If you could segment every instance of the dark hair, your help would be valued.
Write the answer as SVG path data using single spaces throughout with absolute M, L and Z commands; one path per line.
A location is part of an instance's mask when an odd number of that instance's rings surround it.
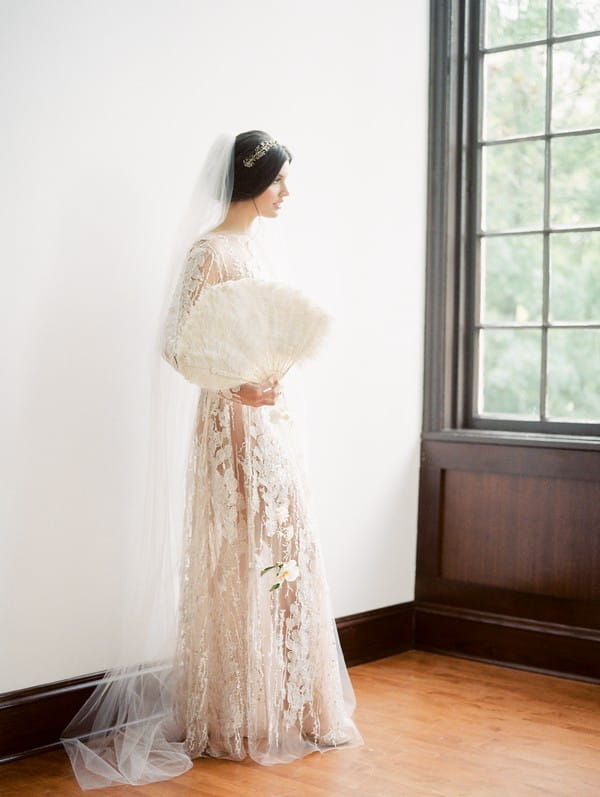
M 244 166 L 243 160 L 255 154 L 256 149 L 261 143 L 273 140 L 274 138 L 264 131 L 254 130 L 241 133 L 236 136 L 234 152 L 234 177 L 231 201 L 237 201 L 251 199 L 260 195 L 275 179 L 284 163 L 292 160 L 291 154 L 286 147 L 278 143 L 270 148 L 259 158 L 255 159 L 251 167 Z

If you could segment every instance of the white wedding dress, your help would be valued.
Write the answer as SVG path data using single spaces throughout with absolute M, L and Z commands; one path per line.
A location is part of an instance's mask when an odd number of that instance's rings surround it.
M 60 737 L 83 790 L 122 784 L 138 785 L 177 777 L 191 767 L 193 758 L 212 757 L 241 760 L 249 756 L 262 765 L 284 764 L 311 753 L 365 744 L 351 717 L 357 704 L 340 646 L 317 534 L 311 514 L 303 451 L 283 379 L 277 404 L 254 407 L 239 403 L 229 391 L 192 390 L 193 431 L 187 458 L 182 459 L 184 506 L 180 505 L 183 534 L 176 544 L 175 590 L 161 585 L 154 544 L 167 556 L 169 545 L 149 535 L 134 550 L 134 558 L 144 573 L 143 558 L 148 553 L 149 573 L 140 589 L 149 599 L 136 614 L 124 609 L 126 635 L 132 639 L 122 666 L 114 666 L 71 721 Z M 247 235 L 209 233 L 189 249 L 165 323 L 161 344 L 162 364 L 177 381 L 177 338 L 194 303 L 206 285 L 244 277 L 272 278 L 257 242 Z M 274 570 L 260 576 L 264 567 L 291 560 L 297 561 L 298 575 L 271 592 Z M 157 513 L 154 526 L 162 531 L 162 516 Z M 136 646 L 136 631 L 147 644 Z M 163 571 L 172 572 L 165 560 Z
M 181 664 L 175 690 L 177 719 L 185 737 L 184 748 L 190 758 L 209 756 L 240 760 L 247 756 L 264 765 L 286 763 L 315 751 L 365 744 L 351 717 L 356 701 L 340 647 L 319 543 L 310 513 L 304 461 L 293 441 L 293 416 L 289 415 L 282 379 L 282 394 L 274 406 L 252 407 L 233 400 L 229 392 L 201 389 L 188 471 L 184 546 L 177 657 Z M 242 277 L 270 278 L 268 268 L 261 259 L 251 235 L 210 233 L 191 247 L 186 260 L 178 312 L 165 348 L 165 358 L 177 367 L 175 352 L 176 335 L 204 286 Z M 300 571 L 295 581 L 284 581 L 279 589 L 270 592 L 274 571 L 259 575 L 266 566 L 294 559 Z

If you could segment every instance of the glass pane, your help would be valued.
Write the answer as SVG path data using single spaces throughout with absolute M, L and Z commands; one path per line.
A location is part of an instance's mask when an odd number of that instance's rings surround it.
M 544 176 L 544 141 L 527 141 L 491 146 L 483 146 L 482 163 L 482 228 L 489 230 L 540 228 L 543 224 Z
M 600 231 L 586 233 L 565 233 L 552 235 L 550 245 L 550 318 L 554 321 L 593 321 L 600 322 Z M 600 371 L 600 362 L 597 366 Z
M 573 226 L 587 224 L 597 224 L 600 220 L 600 134 L 588 134 L 554 139 L 552 143 L 551 221 L 553 225 Z
M 490 329 L 480 331 L 480 412 L 488 414 L 507 414 L 539 418 L 539 398 L 541 355 L 541 330 L 521 329 Z
M 544 131 L 545 117 L 545 93 L 546 47 L 538 46 L 484 55 L 484 138 L 493 139 L 522 134 L 540 133 Z
M 485 18 L 485 37 L 486 47 L 490 47 L 545 38 L 547 25 L 546 14 L 547 0 L 487 0 Z
M 543 282 L 543 243 L 541 235 L 519 235 L 484 239 L 482 243 L 482 321 L 487 322 L 518 322 L 539 321 L 541 317 Z
M 561 35 L 586 32 L 590 32 L 599 28 L 600 24 L 600 0 L 554 0 L 553 6 L 554 10 L 554 35 Z
M 596 421 L 600 420 L 600 330 L 570 329 L 550 329 L 548 333 L 548 416 L 555 418 L 566 418 L 573 420 Z
M 552 130 L 564 130 L 591 127 L 600 127 L 600 36 L 555 45 L 553 49 L 553 85 Z

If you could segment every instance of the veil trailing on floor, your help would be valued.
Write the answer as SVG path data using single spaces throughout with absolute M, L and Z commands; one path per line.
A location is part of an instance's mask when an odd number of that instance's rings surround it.
M 168 345 L 176 325 L 185 256 L 189 247 L 202 234 L 220 224 L 226 215 L 232 193 L 235 134 L 225 133 L 217 137 L 208 154 L 179 227 L 164 281 L 164 296 L 151 357 L 151 393 L 143 519 L 125 545 L 123 570 L 126 594 L 120 616 L 114 618 L 121 631 L 116 661 L 62 733 L 61 741 L 71 761 L 76 778 L 84 790 L 119 784 L 142 784 L 176 777 L 193 766 L 183 747 L 182 729 L 177 726 L 174 712 L 179 576 L 182 552 L 186 475 L 199 389 L 182 378 L 168 362 Z

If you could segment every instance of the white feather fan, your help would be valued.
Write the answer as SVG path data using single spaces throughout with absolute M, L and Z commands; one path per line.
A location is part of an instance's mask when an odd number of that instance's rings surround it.
M 208 389 L 217 390 L 236 387 L 243 383 L 264 383 L 272 376 L 281 379 L 293 364 L 313 355 L 329 330 L 333 318 L 294 287 L 281 282 L 251 278 L 241 278 L 220 283 L 203 289 L 184 322 L 178 341 L 176 355 L 180 371 L 186 379 Z

